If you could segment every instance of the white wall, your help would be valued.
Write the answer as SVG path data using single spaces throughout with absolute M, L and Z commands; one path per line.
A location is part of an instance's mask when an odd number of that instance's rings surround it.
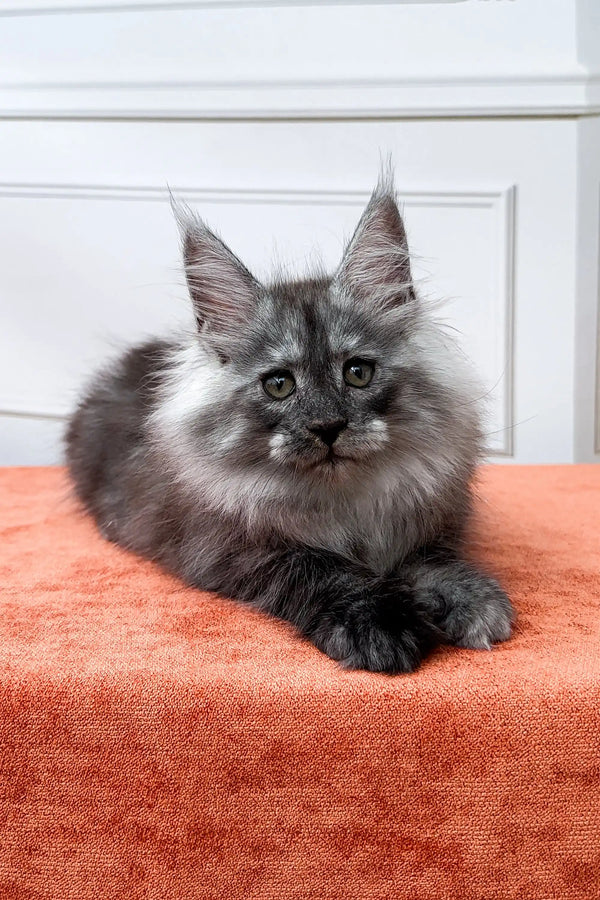
M 2 354 L 0 358 L 0 463 L 45 463 L 60 459 L 59 436 L 82 379 L 118 345 L 168 328 L 188 315 L 166 185 L 197 207 L 260 275 L 276 256 L 299 269 L 316 249 L 333 266 L 375 180 L 381 155 L 392 154 L 423 292 L 449 299 L 441 314 L 457 328 L 489 387 L 489 447 L 494 459 L 523 462 L 563 462 L 600 459 L 600 414 L 598 408 L 598 271 L 600 172 L 600 47 L 589 36 L 600 31 L 599 6 L 587 0 L 473 0 L 431 3 L 180 2 L 78 3 L 14 0 L 0 9 L 0 302 Z

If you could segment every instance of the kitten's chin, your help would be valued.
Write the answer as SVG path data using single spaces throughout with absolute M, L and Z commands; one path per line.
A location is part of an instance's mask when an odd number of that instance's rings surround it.
M 364 466 L 368 458 L 365 454 L 357 451 L 349 453 L 346 447 L 343 451 L 332 448 L 319 453 L 318 448 L 311 448 L 311 450 L 303 452 L 274 453 L 270 454 L 280 466 L 295 470 L 296 474 L 305 476 L 315 480 L 330 481 L 337 481 L 356 474 L 357 468 Z M 374 456 L 372 450 L 370 456 Z
M 330 480 L 336 478 L 343 478 L 357 463 L 356 459 L 346 454 L 342 454 L 331 451 L 324 456 L 316 460 L 311 460 L 305 464 L 305 468 L 312 474 L 318 477 Z

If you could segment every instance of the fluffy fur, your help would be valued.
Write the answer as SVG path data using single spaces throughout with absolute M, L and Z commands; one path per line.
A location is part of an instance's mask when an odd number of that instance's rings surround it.
M 469 483 L 480 453 L 478 388 L 464 359 L 418 298 L 412 282 L 406 234 L 389 178 L 380 180 L 335 275 L 260 284 L 212 231 L 186 208 L 176 206 L 188 284 L 198 326 L 197 334 L 135 347 L 95 379 L 69 423 L 66 456 L 76 492 L 107 538 L 166 566 L 189 583 L 249 602 L 292 623 L 321 650 L 348 666 L 392 673 L 411 671 L 440 640 L 482 649 L 510 636 L 511 603 L 496 582 L 462 560 L 460 553 L 470 505 Z M 296 389 L 286 399 L 274 399 L 264 390 L 264 378 L 283 369 L 293 377 Z M 344 381 L 344 365 L 356 357 L 374 366 L 373 380 L 362 388 Z

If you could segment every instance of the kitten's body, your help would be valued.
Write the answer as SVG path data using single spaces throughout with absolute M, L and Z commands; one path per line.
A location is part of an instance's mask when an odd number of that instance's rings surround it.
M 481 447 L 475 388 L 460 356 L 428 318 L 412 289 L 404 231 L 389 189 L 374 194 L 337 275 L 262 287 L 209 231 L 188 216 L 182 223 L 187 272 L 200 333 L 133 349 L 95 382 L 72 419 L 67 438 L 69 467 L 79 496 L 107 537 L 166 566 L 190 583 L 247 601 L 291 621 L 322 650 L 348 665 L 392 672 L 410 670 L 439 639 L 479 647 L 509 636 L 511 613 L 509 602 L 496 583 L 459 560 L 459 552 L 469 509 L 469 484 Z M 356 358 L 373 361 L 372 382 L 358 390 L 343 379 L 344 365 Z M 265 395 L 264 380 L 273 371 L 293 374 L 293 394 L 277 401 Z

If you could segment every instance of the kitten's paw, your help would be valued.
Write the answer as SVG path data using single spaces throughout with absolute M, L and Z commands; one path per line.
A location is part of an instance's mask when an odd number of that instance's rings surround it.
M 322 651 L 346 668 L 393 674 L 412 672 L 440 640 L 438 630 L 418 614 L 403 598 L 385 598 L 349 601 L 342 607 L 329 611 L 311 638 Z
M 435 611 L 433 619 L 448 642 L 461 647 L 476 649 L 490 649 L 494 643 L 505 641 L 510 637 L 514 618 L 513 608 L 508 597 L 495 579 L 461 564 L 454 569 L 445 570 L 434 584 L 429 585 L 427 589 L 433 600 Z

